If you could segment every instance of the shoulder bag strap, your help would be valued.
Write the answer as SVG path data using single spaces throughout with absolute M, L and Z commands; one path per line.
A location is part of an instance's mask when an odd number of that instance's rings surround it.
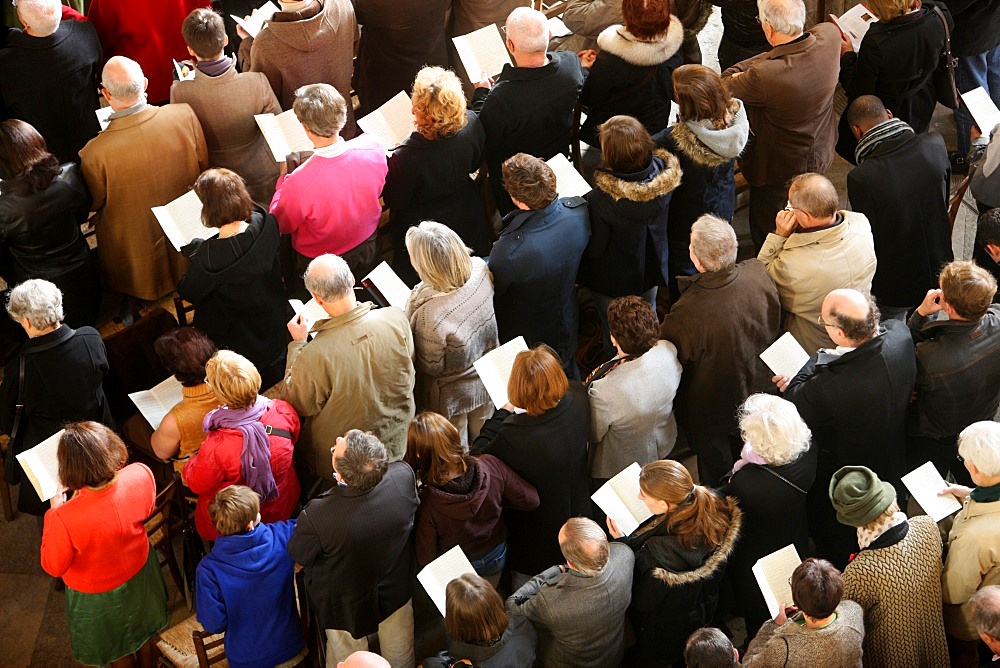
M 18 389 L 17 402 L 15 406 L 15 414 L 10 435 L 10 445 L 14 446 L 14 441 L 17 435 L 24 405 L 24 388 L 25 366 L 25 359 L 23 355 L 19 355 Z
M 803 494 L 807 494 L 807 491 L 798 486 L 780 474 L 770 468 L 771 467 L 764 466 L 763 469 L 772 475 L 776 477 L 784 482 L 799 492 Z

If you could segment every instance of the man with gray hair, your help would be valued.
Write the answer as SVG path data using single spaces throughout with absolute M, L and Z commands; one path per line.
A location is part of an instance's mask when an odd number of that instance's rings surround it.
M 771 374 L 758 356 L 781 334 L 779 297 L 777 288 L 760 261 L 752 258 L 736 265 L 737 247 L 736 235 L 730 223 L 711 215 L 702 215 L 691 227 L 690 257 L 699 274 L 678 277 L 680 297 L 662 321 L 661 336 L 676 345 L 683 373 L 674 405 L 678 420 L 697 456 L 699 479 L 713 486 L 730 471 L 741 444 L 735 410 L 749 395 L 769 390 Z
M 339 255 L 357 276 L 366 276 L 377 263 L 376 233 L 381 211 L 379 199 L 388 169 L 385 156 L 386 148 L 374 134 L 363 134 L 349 141 L 343 139 L 340 134 L 348 117 L 348 104 L 334 86 L 320 83 L 304 86 L 295 91 L 293 111 L 316 150 L 299 168 L 284 169 L 276 184 L 269 211 L 277 217 L 280 233 L 289 235 L 296 254 L 298 274 L 302 272 L 312 259 L 327 253 Z
M 186 262 L 167 240 L 150 208 L 166 204 L 187 192 L 198 176 L 208 165 L 207 145 L 200 123 L 189 104 L 175 104 L 159 107 L 147 105 L 145 91 L 148 83 L 138 63 L 121 55 L 108 60 L 102 75 L 102 92 L 113 110 L 108 128 L 88 143 L 80 152 L 82 170 L 91 194 L 103 282 L 106 287 L 140 300 L 157 300 L 174 291 L 177 282 L 184 273 Z
M 577 54 L 565 51 L 546 52 L 550 36 L 546 17 L 542 12 L 526 7 L 518 7 L 509 15 L 506 25 L 506 46 L 515 60 L 516 66 L 505 65 L 496 82 L 485 78 L 487 73 L 468 73 L 471 80 L 478 80 L 471 107 L 478 114 L 486 135 L 484 155 L 496 204 L 502 216 L 516 208 L 502 185 L 501 166 L 506 159 L 518 153 L 526 153 L 548 161 L 558 153 L 568 153 L 573 117 L 573 110 L 584 82 L 584 73 Z
M 371 303 L 357 303 L 354 290 L 355 279 L 346 262 L 336 255 L 327 254 L 310 261 L 305 274 L 305 287 L 327 316 L 313 323 L 304 312 L 298 314 L 287 324 L 293 340 L 289 345 L 282 398 L 290 402 L 304 421 L 297 448 L 300 455 L 298 471 L 306 499 L 312 497 L 324 481 L 333 482 L 333 469 L 329 458 L 330 436 L 356 427 L 371 431 L 387 446 L 391 462 L 400 460 L 405 452 L 407 428 L 415 413 L 413 392 L 415 377 L 413 362 L 414 348 L 408 320 L 397 307 L 376 309 Z
M 806 11 L 803 0 L 758 0 L 759 20 L 765 37 L 773 48 L 768 53 L 736 64 L 722 74 L 731 94 L 744 102 L 754 138 L 739 159 L 740 167 L 750 186 L 750 227 L 754 246 L 759 251 L 772 227 L 775 215 L 783 207 L 785 200 L 785 185 L 791 177 L 804 172 L 824 173 L 832 165 L 837 134 L 833 110 L 833 101 L 839 73 L 840 32 L 833 24 L 824 22 L 803 33 Z
M 101 128 L 94 113 L 98 106 L 97 86 L 103 57 L 97 33 L 90 22 L 70 20 L 60 21 L 62 6 L 58 0 L 20 0 L 15 10 L 25 29 L 11 31 L 5 50 L 0 50 L 0 119 L 17 118 L 30 124 L 45 138 L 48 149 L 62 162 L 79 162 L 78 152 Z
M 973 620 L 980 638 L 994 654 L 992 661 L 1000 661 L 1000 585 L 990 585 L 980 588 L 969 600 L 973 615 Z
M 537 655 L 544 666 L 620 666 L 624 656 L 624 633 L 625 613 L 631 601 L 634 554 L 629 546 L 620 542 L 609 542 L 603 529 L 589 518 L 577 517 L 568 519 L 559 532 L 558 541 L 566 563 L 550 567 L 521 586 L 506 602 L 507 613 L 513 618 L 528 618 L 538 633 Z
M 368 650 L 368 635 L 378 633 L 380 653 L 393 668 L 411 668 L 414 664 L 412 585 L 415 573 L 415 556 L 411 537 L 418 500 L 415 474 L 408 464 L 397 461 L 390 463 L 385 447 L 370 433 L 352 429 L 337 439 L 329 457 L 338 483 L 305 506 L 298 519 L 287 549 L 290 556 L 305 569 L 306 591 L 320 628 L 325 629 L 328 667 L 344 661 L 354 652 Z

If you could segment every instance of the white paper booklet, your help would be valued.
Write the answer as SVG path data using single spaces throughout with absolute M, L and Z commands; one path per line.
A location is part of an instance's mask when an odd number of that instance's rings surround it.
M 578 196 L 583 197 L 591 191 L 592 187 L 568 160 L 565 155 L 560 153 L 545 162 L 555 173 L 557 185 L 557 193 L 560 198 Z
M 383 143 L 390 150 L 398 146 L 406 140 L 415 129 L 411 100 L 405 91 L 401 91 L 376 110 L 356 122 L 367 133 L 376 135 Z
M 791 380 L 808 361 L 811 356 L 804 350 L 791 333 L 786 332 L 770 346 L 760 354 L 761 360 L 765 362 L 775 375 L 781 375 Z
M 196 75 L 196 69 L 190 66 L 186 63 L 180 62 L 173 60 L 176 75 L 178 80 L 182 81 L 193 80 Z
M 928 462 L 902 477 L 901 480 L 921 507 L 936 523 L 961 509 L 962 505 L 955 497 L 950 494 L 942 496 L 937 495 L 948 485 L 933 464 Z
M 208 239 L 218 234 L 218 229 L 204 226 L 201 220 L 202 204 L 195 191 L 191 190 L 164 206 L 152 207 L 152 211 L 168 239 L 178 252 L 195 238 Z
M 148 390 L 131 393 L 128 396 L 136 406 L 153 429 L 158 429 L 163 419 L 172 408 L 183 400 L 182 384 L 173 376 L 170 377 Z
M 512 367 L 517 354 L 529 349 L 522 335 L 496 348 L 474 362 L 474 366 L 486 388 L 496 408 L 501 408 L 509 402 L 507 390 Z
M 109 106 L 105 106 L 96 110 L 95 113 L 99 122 L 101 131 L 106 130 L 110 123 L 110 116 L 115 110 Z
M 446 615 L 446 587 L 454 579 L 465 574 L 474 574 L 475 571 L 460 546 L 456 546 L 431 562 L 418 573 L 417 578 L 441 613 L 442 617 Z
M 992 131 L 1000 121 L 1000 111 L 983 87 L 979 87 L 974 90 L 961 94 L 962 99 L 975 121 L 981 132 L 985 137 L 989 138 Z
M 752 568 L 753 572 L 773 620 L 781 611 L 779 606 L 783 603 L 789 606 L 793 604 L 791 589 L 789 582 L 792 574 L 801 562 L 794 544 L 790 544 L 785 547 L 758 560 Z
M 62 487 L 59 478 L 59 471 L 57 455 L 58 445 L 64 430 L 59 430 L 58 432 L 47 438 L 32 448 L 17 455 L 17 459 L 37 494 L 42 501 L 47 501 L 57 495 Z
M 607 516 L 614 520 L 620 530 L 626 535 L 630 535 L 644 522 L 653 516 L 643 501 L 639 500 L 639 477 L 642 469 L 637 462 L 632 464 L 605 483 L 591 498 L 604 512 Z
M 314 151 L 314 146 L 292 110 L 287 110 L 278 115 L 270 114 L 258 114 L 253 117 L 260 128 L 276 162 L 284 162 L 288 154 L 297 151 Z
M 453 42 L 470 81 L 474 83 L 482 80 L 484 73 L 488 76 L 493 77 L 501 73 L 504 65 L 512 63 L 500 31 L 494 23 L 473 32 L 452 38 Z
M 829 15 L 834 23 L 851 42 L 856 53 L 859 49 L 862 39 L 867 32 L 871 24 L 878 21 L 872 12 L 862 4 L 857 4 L 839 17 Z
M 297 314 L 304 314 L 310 322 L 315 322 L 319 320 L 328 319 L 330 317 L 322 307 L 313 298 L 305 303 L 297 299 L 290 299 L 289 303 Z
M 405 311 L 406 305 L 412 289 L 404 283 L 384 260 L 367 276 L 361 282 L 367 287 L 374 287 L 389 306 L 393 306 Z
M 548 29 L 551 34 L 551 37 L 563 37 L 572 34 L 572 32 L 558 16 L 547 19 L 547 23 Z
M 270 20 L 274 13 L 278 12 L 279 8 L 269 0 L 266 3 L 257 9 L 246 19 L 230 14 L 231 18 L 251 36 L 255 38 L 263 27 L 265 22 Z

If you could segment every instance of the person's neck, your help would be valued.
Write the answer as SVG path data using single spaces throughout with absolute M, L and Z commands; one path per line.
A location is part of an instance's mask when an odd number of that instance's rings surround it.
M 30 36 L 35 37 L 42 38 L 50 36 L 55 33 L 54 31 L 50 33 L 44 34 L 39 33 L 41 32 L 36 32 L 35 29 L 29 26 L 26 26 L 24 32 Z
M 311 138 L 316 149 L 323 148 L 336 144 L 342 140 L 339 134 L 328 137 L 324 137 L 314 134 Z
M 38 329 L 31 327 L 27 332 L 30 339 L 37 338 L 53 332 L 61 326 L 61 322 L 57 324 L 43 329 Z
M 518 55 L 515 59 L 517 66 L 521 68 L 536 68 L 545 66 L 550 62 L 546 52 L 540 52 L 542 53 L 534 54 Z
M 820 230 L 832 227 L 838 224 L 839 220 L 837 214 L 835 214 L 827 219 L 822 219 L 822 220 L 812 217 L 807 222 L 809 223 L 804 225 L 800 224 L 804 231 L 811 231 Z
M 835 612 L 828 616 L 823 618 L 814 618 L 804 613 L 803 615 L 805 621 L 804 628 L 815 629 L 824 627 L 833 622 L 836 618 L 836 612 Z
M 245 221 L 239 220 L 225 224 L 219 228 L 218 239 L 226 238 L 234 236 L 240 233 L 245 225 Z
M 127 110 L 138 105 L 144 101 L 144 99 L 141 95 L 138 99 L 127 102 L 119 100 L 115 98 L 107 98 L 109 104 L 116 113 Z
M 353 287 L 347 296 L 337 300 L 324 302 L 323 307 L 326 312 L 331 318 L 339 316 L 349 312 L 357 306 L 357 301 L 355 297 Z
M 801 33 L 794 35 L 788 35 L 776 32 L 774 31 L 771 42 L 772 47 L 775 47 L 792 42 L 800 38 L 803 33 Z
M 308 7 L 312 2 L 312 0 L 279 0 L 280 12 L 298 12 Z

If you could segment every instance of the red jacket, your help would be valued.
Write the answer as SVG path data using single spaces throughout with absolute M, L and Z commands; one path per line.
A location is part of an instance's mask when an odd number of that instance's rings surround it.
M 243 446 L 242 432 L 237 429 L 222 428 L 209 433 L 198 452 L 190 458 L 184 469 L 184 478 L 189 488 L 198 495 L 195 517 L 197 531 L 205 540 L 215 540 L 218 536 L 208 513 L 208 506 L 218 491 L 230 485 L 245 484 L 242 474 L 240 457 Z M 261 520 L 266 523 L 290 519 L 301 489 L 292 463 L 294 443 L 299 435 L 300 423 L 298 415 L 290 404 L 282 400 L 272 400 L 260 421 L 266 425 L 292 432 L 292 439 L 270 434 L 269 439 L 271 454 L 271 468 L 278 490 L 278 497 L 260 505 Z

